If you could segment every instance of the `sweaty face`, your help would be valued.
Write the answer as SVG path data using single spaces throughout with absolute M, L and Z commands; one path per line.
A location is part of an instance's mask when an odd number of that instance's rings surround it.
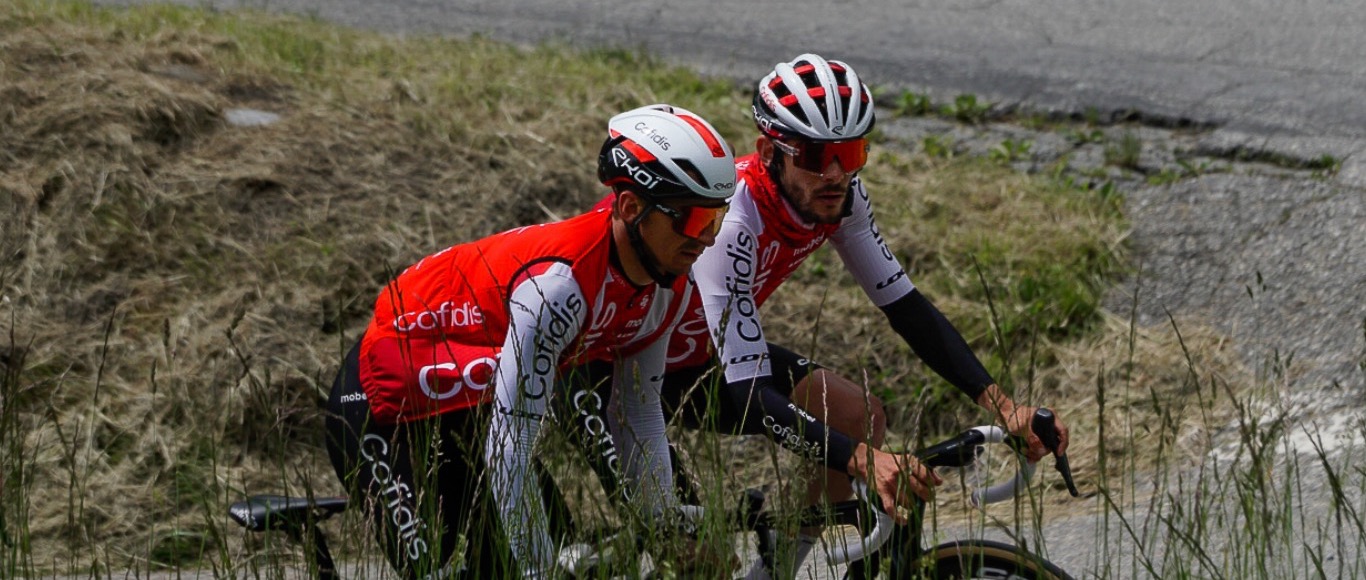
M 763 161 L 769 166 L 773 156 L 784 156 L 780 172 L 773 177 L 780 182 L 788 200 L 802 219 L 811 223 L 833 224 L 841 221 L 851 182 L 857 171 L 845 171 L 838 159 L 832 159 L 820 172 L 799 168 L 792 156 L 767 138 L 760 138 L 757 147 Z

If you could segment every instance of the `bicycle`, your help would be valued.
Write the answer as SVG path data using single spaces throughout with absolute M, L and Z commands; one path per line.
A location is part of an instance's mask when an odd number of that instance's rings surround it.
M 802 510 L 797 516 L 799 525 L 844 525 L 859 530 L 858 540 L 831 543 L 826 551 L 827 566 L 848 565 L 844 578 L 876 578 L 886 559 L 891 578 L 1009 578 L 1051 580 L 1072 580 L 1068 574 L 1043 558 L 1011 544 L 979 539 L 947 542 L 930 548 L 922 547 L 924 504 L 918 499 L 907 525 L 898 527 L 860 483 L 857 499 Z M 299 544 L 311 544 L 319 580 L 332 580 L 339 576 L 324 535 L 317 524 L 347 509 L 346 497 L 299 498 L 276 495 L 254 495 L 229 507 L 231 518 L 250 531 L 281 530 Z M 636 565 L 635 558 L 643 546 L 643 538 L 631 531 L 611 534 L 596 542 L 568 544 L 559 553 L 560 570 L 573 578 L 606 577 L 617 567 Z M 725 518 L 733 531 L 754 533 L 759 559 L 771 576 L 777 564 L 776 530 L 784 515 L 766 509 L 764 493 L 752 489 L 744 491 L 737 507 Z M 931 468 L 965 468 L 977 460 L 986 444 L 1004 443 L 1021 450 L 1022 441 L 993 426 L 972 428 L 954 437 L 914 453 Z M 1037 465 L 1020 460 L 1020 468 L 1012 480 L 972 491 L 973 502 L 979 506 L 1013 498 L 1027 487 Z M 1059 443 L 1052 412 L 1041 408 L 1034 418 L 1032 429 L 1054 453 Z M 1055 464 L 1073 497 L 1078 495 L 1066 456 L 1057 454 Z M 701 517 L 701 507 L 685 506 L 680 512 L 693 522 Z M 631 550 L 617 550 L 624 537 Z
M 1006 543 L 982 539 L 949 541 L 927 549 L 922 546 L 924 503 L 917 498 L 910 523 L 891 542 L 888 576 L 895 579 L 914 578 L 953 579 L 990 578 L 1032 580 L 1071 580 L 1071 576 L 1051 562 L 1018 546 Z M 996 426 L 971 428 L 957 436 L 914 453 L 921 462 L 932 468 L 966 468 L 978 459 L 986 443 L 1004 443 L 1016 450 L 1020 467 L 1014 478 L 991 487 L 974 490 L 971 495 L 973 506 L 981 506 L 1014 498 L 1027 487 L 1037 465 L 1023 460 L 1020 451 L 1025 443 Z M 1072 497 L 1079 496 L 1066 454 L 1056 454 L 1060 442 L 1051 410 L 1040 408 L 1032 420 L 1031 429 L 1055 456 L 1055 467 L 1062 477 Z M 871 556 L 853 565 L 845 578 L 870 578 L 876 576 L 882 559 Z

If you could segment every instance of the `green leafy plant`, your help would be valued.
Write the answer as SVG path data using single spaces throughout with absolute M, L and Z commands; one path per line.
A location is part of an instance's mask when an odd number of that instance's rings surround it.
M 955 155 L 954 143 L 951 138 L 945 136 L 935 135 L 930 135 L 922 138 L 922 151 L 929 157 L 949 159 Z
M 922 116 L 928 114 L 933 111 L 933 103 L 928 95 L 909 91 L 902 94 L 898 100 L 896 110 L 897 114 L 904 116 Z
M 1321 178 L 1330 177 L 1337 174 L 1340 170 L 1342 165 L 1342 160 L 1330 154 L 1325 154 L 1310 161 L 1307 165 L 1309 169 L 1313 170 L 1315 176 Z
M 1126 131 L 1117 142 L 1107 143 L 1104 149 L 1104 159 L 1106 164 L 1126 169 L 1134 170 L 1139 169 L 1143 145 L 1142 140 L 1134 133 Z
M 1202 176 L 1218 169 L 1208 160 L 1201 160 L 1197 162 L 1179 157 L 1176 161 L 1177 168 L 1164 167 L 1158 172 L 1148 176 L 1146 181 L 1153 185 L 1167 185 L 1184 179 Z
M 1087 125 L 1093 127 L 1100 124 L 1100 113 L 1099 109 L 1093 106 L 1087 106 L 1082 114 L 1083 120 Z
M 988 102 L 979 100 L 975 94 L 959 94 L 952 103 L 941 106 L 940 113 L 954 118 L 961 122 L 972 124 L 980 124 L 985 122 L 992 105 Z
M 1028 139 L 1022 139 L 1018 140 L 1011 138 L 1007 138 L 993 147 L 988 152 L 988 157 L 994 161 L 1001 163 L 1010 163 L 1028 158 L 1033 141 Z
M 1146 178 L 1146 182 L 1151 185 L 1168 185 L 1184 179 L 1186 175 L 1184 172 L 1165 167 L 1156 173 L 1150 175 Z
M 1105 133 L 1099 129 L 1082 129 L 1070 128 L 1062 131 L 1062 135 L 1072 144 L 1078 146 L 1093 143 L 1099 143 L 1105 141 Z

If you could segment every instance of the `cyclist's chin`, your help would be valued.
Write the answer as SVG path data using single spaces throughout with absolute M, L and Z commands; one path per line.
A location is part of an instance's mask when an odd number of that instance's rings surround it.
M 813 196 L 807 202 L 796 208 L 799 216 L 808 223 L 829 224 L 836 224 L 842 221 L 845 205 L 845 194 L 827 194 Z
M 686 275 L 690 272 L 697 259 L 695 256 L 680 256 L 670 267 L 666 269 L 668 274 L 676 276 Z
M 823 224 L 837 224 L 841 222 L 843 218 L 843 203 L 835 207 L 812 207 L 798 213 L 801 218 L 808 223 Z
M 679 276 L 688 274 L 699 257 L 700 253 L 694 252 L 680 252 L 665 264 L 662 264 L 662 270 L 666 273 L 673 276 Z

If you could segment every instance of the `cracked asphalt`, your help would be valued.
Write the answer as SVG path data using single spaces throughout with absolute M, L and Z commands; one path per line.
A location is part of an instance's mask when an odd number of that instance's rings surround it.
M 997 112 L 1024 109 L 1063 117 L 1138 122 L 1145 145 L 1143 165 L 1156 172 L 1180 159 L 1208 160 L 1229 168 L 1154 187 L 1138 176 L 1117 175 L 1134 228 L 1130 241 L 1144 274 L 1115 288 L 1107 305 L 1127 313 L 1137 283 L 1139 321 L 1163 325 L 1167 319 L 1207 321 L 1233 335 L 1250 368 L 1259 369 L 1294 354 L 1283 385 L 1295 425 L 1315 425 L 1326 435 L 1340 467 L 1361 464 L 1366 361 L 1366 106 L 1366 9 L 1348 0 L 953 0 L 753 0 L 741 3 L 712 0 L 388 0 L 181 0 L 190 5 L 241 6 L 306 14 L 353 26 L 405 34 L 481 35 L 522 44 L 554 39 L 577 45 L 637 47 L 708 74 L 752 80 L 780 61 L 809 50 L 848 61 L 872 84 L 926 93 L 940 103 L 967 92 L 997 104 Z M 1108 563 L 1095 538 L 1106 523 L 1079 519 L 1049 523 L 1050 556 L 1074 570 L 1133 571 L 1131 565 Z M 988 146 L 1023 129 L 997 123 L 961 136 L 966 147 Z M 929 119 L 900 127 L 908 144 L 924 131 L 965 132 Z M 1035 135 L 1037 145 L 1025 165 L 1049 162 L 1049 135 Z M 1306 481 L 1305 505 L 1330 504 L 1320 482 Z M 1328 575 L 1351 566 L 1358 556 L 1350 550 L 1328 557 Z M 1335 172 L 1304 168 L 1327 163 Z

